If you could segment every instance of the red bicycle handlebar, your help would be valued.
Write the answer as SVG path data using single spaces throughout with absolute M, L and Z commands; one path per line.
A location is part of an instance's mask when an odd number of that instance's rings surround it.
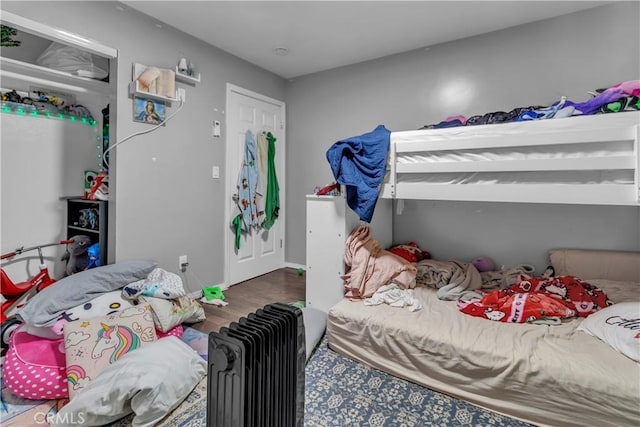
M 0 260 L 3 259 L 10 258 L 18 254 L 19 253 L 15 252 L 16 251 L 1 255 L 0 256 Z
M 29 251 L 57 245 L 63 245 L 73 243 L 72 239 L 68 240 L 62 240 L 58 242 L 35 246 L 28 248 L 21 247 L 17 248 L 13 251 L 5 254 L 0 255 L 0 260 L 11 258 L 15 256 Z

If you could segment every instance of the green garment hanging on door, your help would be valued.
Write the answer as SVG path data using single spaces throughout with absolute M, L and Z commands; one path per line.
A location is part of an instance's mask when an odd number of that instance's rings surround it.
M 266 230 L 270 229 L 278 218 L 280 206 L 279 199 L 279 186 L 277 178 L 275 163 L 275 155 L 276 151 L 275 144 L 276 138 L 269 132 L 267 133 L 268 147 L 268 160 L 267 183 L 267 187 L 265 201 L 265 221 L 263 225 Z

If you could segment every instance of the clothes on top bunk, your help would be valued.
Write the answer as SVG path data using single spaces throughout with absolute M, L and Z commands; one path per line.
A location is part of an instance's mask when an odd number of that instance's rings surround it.
M 356 299 L 369 298 L 381 287 L 391 282 L 404 289 L 415 287 L 416 267 L 402 258 L 381 248 L 379 242 L 372 237 L 371 229 L 367 226 L 361 226 L 354 229 L 346 240 L 344 257 L 345 263 L 350 269 L 343 277 L 346 297 Z
M 576 103 L 563 97 L 557 102 L 549 106 L 535 106 L 515 108 L 508 112 L 499 111 L 491 112 L 481 115 L 475 115 L 466 119 L 462 116 L 454 116 L 446 119 L 436 124 L 425 125 L 419 129 L 430 129 L 491 124 L 544 119 L 561 118 L 579 115 L 586 115 L 634 110 L 640 110 L 640 80 L 632 80 L 619 83 L 608 88 L 597 90 L 592 98 L 586 101 Z
M 626 111 L 640 110 L 640 97 L 636 96 L 628 96 L 626 97 L 622 97 L 617 100 L 604 105 L 597 111 L 600 113 L 616 113 Z
M 470 315 L 496 321 L 516 323 L 534 322 L 575 317 L 585 317 L 601 309 L 613 304 L 602 290 L 574 276 L 560 276 L 545 278 L 535 278 L 522 275 L 516 284 L 507 289 L 501 290 L 485 291 L 481 297 L 468 301 L 459 300 L 457 304 L 460 311 Z
M 346 197 L 348 206 L 365 222 L 370 223 L 373 215 L 379 192 L 379 187 L 383 180 L 386 169 L 386 160 L 390 142 L 390 131 L 380 124 L 371 132 L 341 140 L 333 144 L 325 153 L 336 181 L 341 184 L 346 186 Z
M 541 119 L 564 118 L 573 115 L 575 111 L 575 107 L 567 104 L 567 98 L 563 96 L 559 102 L 554 104 L 551 106 L 543 108 L 523 111 L 515 121 L 521 121 Z
M 527 107 L 518 107 L 513 109 L 508 112 L 499 111 L 487 113 L 483 115 L 476 115 L 469 118 L 466 123 L 467 126 L 493 124 L 511 122 L 517 119 L 523 112 L 543 108 L 542 106 L 529 106 Z

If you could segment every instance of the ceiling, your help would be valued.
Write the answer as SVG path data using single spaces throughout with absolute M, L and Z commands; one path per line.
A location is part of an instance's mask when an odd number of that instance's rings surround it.
M 179 29 L 221 49 L 287 79 L 334 68 L 493 31 L 594 7 L 607 3 L 603 1 L 519 1 L 122 1 L 123 4 Z

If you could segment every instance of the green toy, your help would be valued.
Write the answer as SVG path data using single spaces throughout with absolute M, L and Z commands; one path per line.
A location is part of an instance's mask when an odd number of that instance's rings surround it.
M 213 286 L 211 287 L 203 288 L 203 294 L 207 301 L 213 300 L 214 299 L 218 299 L 222 300 L 226 299 L 221 289 L 217 286 Z

